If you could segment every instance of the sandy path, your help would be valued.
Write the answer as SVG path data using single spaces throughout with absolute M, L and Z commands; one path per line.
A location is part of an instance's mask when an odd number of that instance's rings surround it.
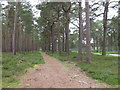
M 72 68 L 66 66 L 69 66 L 67 62 L 67 64 L 59 61 L 60 60 L 54 59 L 56 58 L 51 57 L 44 53 L 41 53 L 41 54 L 43 57 L 46 63 L 46 64 L 43 65 L 38 67 L 38 68 L 27 74 L 25 78 L 22 78 L 20 88 L 96 88 L 103 87 L 107 87 L 109 86 L 103 83 L 99 83 L 92 79 L 86 76 L 85 72 L 84 72 L 80 70 L 76 67 L 72 65 Z

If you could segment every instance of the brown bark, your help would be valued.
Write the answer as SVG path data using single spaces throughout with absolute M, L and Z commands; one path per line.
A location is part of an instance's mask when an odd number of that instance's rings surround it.
M 2 43 L 1 41 L 2 45 L 2 52 L 3 52 L 7 51 L 5 49 L 5 41 L 6 37 L 5 39 L 5 33 L 6 31 L 4 29 L 4 25 L 2 23 L 2 34 L 0 33 L 2 36 Z
M 65 14 L 66 20 L 65 33 L 66 37 L 65 42 L 65 47 L 66 55 L 69 55 L 69 27 L 70 19 L 69 14 L 71 7 L 71 2 L 67 2 L 67 5 L 66 6 L 62 5 L 62 8 Z
M 109 0 L 106 0 L 104 12 L 103 19 L 103 30 L 104 28 L 103 33 L 103 44 L 102 51 L 102 55 L 106 55 L 106 39 L 107 27 L 107 20 L 108 10 Z
M 8 52 L 8 47 L 9 43 L 8 39 L 9 41 L 8 35 L 9 37 L 8 32 L 8 27 L 6 27 L 5 34 L 5 51 Z
M 87 62 L 91 62 L 91 50 L 90 37 L 90 24 L 89 11 L 89 4 L 88 0 L 85 1 L 86 13 L 86 53 L 87 57 L 86 60 Z
M 55 51 L 55 38 L 54 25 L 54 21 L 51 27 L 52 40 L 52 53 L 56 52 Z
M 4 50 L 2 51 L 6 51 L 4 52 L 8 51 L 8 40 L 7 42 L 8 38 L 8 10 L 6 13 L 6 27 L 2 29 L 4 32 L 4 36 L 3 34 L 4 40 L 4 46 L 3 44 Z M 5 30 L 4 31 L 4 29 L 5 29 Z
M 16 34 L 16 52 L 20 51 L 19 50 L 19 31 L 20 33 L 19 26 L 19 19 L 17 17 L 17 21 Z
M 65 50 L 65 46 L 64 48 L 65 45 L 64 40 L 65 36 L 64 38 L 65 32 L 63 27 L 63 30 L 62 35 L 63 33 L 62 42 L 62 50 L 64 53 Z
M 82 3 L 80 2 L 79 2 L 79 33 L 78 40 L 79 38 L 78 43 L 78 59 L 81 63 L 82 59 L 82 6 L 81 8 Z
M 69 22 L 67 22 L 66 27 L 66 54 L 69 55 Z
M 59 15 L 60 11 L 58 11 L 58 51 L 60 55 L 61 50 L 60 43 L 60 21 L 59 17 L 61 17 Z
M 55 39 L 54 44 L 55 45 L 54 50 L 57 51 L 57 37 L 56 34 L 54 38 L 55 38 L 54 41 Z
M 48 51 L 52 50 L 51 49 L 51 36 L 49 31 L 48 36 Z
M 14 28 L 12 40 L 12 45 L 13 55 L 16 55 L 16 33 L 17 21 L 17 10 L 18 6 L 17 8 L 18 2 L 16 2 L 15 17 L 14 18 Z
M 23 33 L 21 24 L 19 24 L 19 39 L 18 37 L 19 41 L 19 48 L 18 46 L 20 53 L 23 49 L 23 45 L 22 47 L 23 43 Z M 20 21 L 21 23 L 21 18 Z

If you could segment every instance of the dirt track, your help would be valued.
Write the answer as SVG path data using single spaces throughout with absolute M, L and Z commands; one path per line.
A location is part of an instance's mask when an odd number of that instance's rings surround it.
M 46 64 L 43 65 L 38 67 L 38 68 L 27 74 L 26 77 L 22 78 L 21 83 L 20 88 L 94 88 L 109 87 L 109 86 L 103 83 L 99 83 L 92 79 L 86 76 L 85 71 L 84 73 L 81 69 L 80 71 L 75 65 L 74 67 L 72 63 L 71 67 L 70 64 L 61 62 L 58 60 L 52 57 L 51 57 L 44 53 L 41 53 L 41 54 L 43 57 L 46 63 Z

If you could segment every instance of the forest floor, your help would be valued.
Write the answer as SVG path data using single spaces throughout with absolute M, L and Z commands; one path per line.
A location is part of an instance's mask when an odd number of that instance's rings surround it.
M 23 88 L 95 88 L 110 87 L 110 86 L 104 83 L 97 82 L 97 81 L 87 76 L 85 72 L 77 68 L 74 64 L 75 63 L 72 63 L 62 62 L 46 54 L 41 52 L 41 56 L 42 55 L 45 62 L 46 63 L 41 66 L 40 66 L 33 70 L 28 73 L 21 78 L 21 85 L 18 87 Z

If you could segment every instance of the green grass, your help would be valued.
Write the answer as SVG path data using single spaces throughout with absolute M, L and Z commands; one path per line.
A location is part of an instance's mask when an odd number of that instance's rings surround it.
M 18 76 L 22 75 L 28 71 L 25 69 L 29 69 L 27 68 L 32 67 L 36 64 L 42 64 L 46 63 L 44 62 L 42 57 L 38 51 L 34 51 L 32 52 L 28 52 L 16 53 L 18 54 L 14 56 L 14 55 L 11 54 L 13 53 L 3 53 L 2 62 L 3 67 L 2 68 L 2 72 L 3 70 L 2 74 L 2 78 L 3 82 L 2 83 L 3 87 L 13 87 L 18 85 L 19 83 Z
M 86 63 L 85 58 L 86 60 L 86 56 L 87 55 L 83 54 L 83 62 L 77 64 L 77 66 L 81 68 L 82 70 L 87 72 L 88 76 L 89 76 L 95 79 L 100 81 L 105 82 L 108 84 L 113 85 L 118 85 L 118 57 L 109 56 L 93 55 L 92 53 L 92 62 L 90 63 Z M 75 52 L 71 52 L 69 56 L 65 56 L 67 55 L 65 53 L 61 53 L 61 55 L 58 55 L 57 53 L 51 54 L 53 53 L 48 53 L 49 55 L 54 57 L 62 61 L 69 61 L 78 62 L 77 59 L 77 52 L 73 51 Z

